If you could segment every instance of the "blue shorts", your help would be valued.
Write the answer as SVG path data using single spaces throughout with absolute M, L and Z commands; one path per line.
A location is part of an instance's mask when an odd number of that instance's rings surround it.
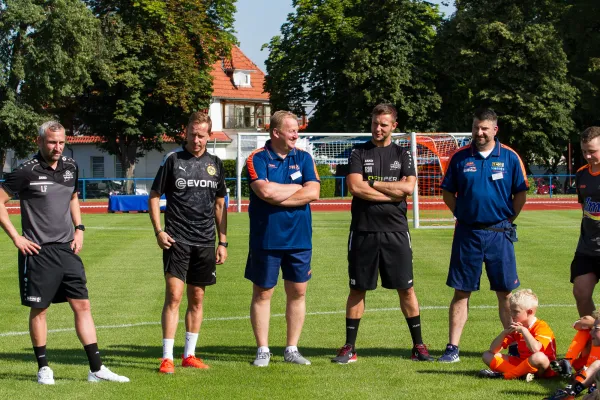
M 276 286 L 278 280 L 280 266 L 282 271 L 283 279 L 298 283 L 307 282 L 311 277 L 311 265 L 312 249 L 276 250 L 250 249 L 249 252 L 245 272 L 245 278 L 251 281 L 258 286 L 267 289 Z
M 468 292 L 480 290 L 480 279 L 482 272 L 482 264 L 485 263 L 487 273 L 490 284 L 490 289 L 494 291 L 511 291 L 519 286 L 519 280 L 516 269 L 516 261 L 513 242 L 517 239 L 511 235 L 510 229 L 512 225 L 509 221 L 502 221 L 485 229 L 481 229 L 468 225 L 457 223 L 455 228 L 447 285 L 455 289 Z M 507 229 L 501 232 L 488 229 Z

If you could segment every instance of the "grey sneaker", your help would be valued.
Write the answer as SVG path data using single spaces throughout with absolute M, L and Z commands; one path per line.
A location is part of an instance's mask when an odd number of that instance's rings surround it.
M 91 382 L 109 381 L 116 382 L 125 383 L 131 381 L 127 377 L 116 374 L 111 371 L 106 367 L 102 365 L 100 370 L 95 372 L 89 371 L 88 376 L 88 381 Z
M 272 355 L 270 352 L 266 351 L 257 351 L 256 357 L 254 361 L 252 363 L 253 366 L 260 367 L 267 367 L 269 364 L 270 359 Z
M 299 351 L 295 350 L 296 351 L 286 351 L 284 354 L 284 361 L 287 362 L 295 364 L 306 365 L 311 365 L 311 362 L 307 359 L 302 356 Z
M 43 366 L 45 367 L 40 368 L 37 374 L 37 380 L 39 384 L 48 385 L 54 385 L 55 383 L 53 376 L 53 372 L 51 368 L 47 366 Z

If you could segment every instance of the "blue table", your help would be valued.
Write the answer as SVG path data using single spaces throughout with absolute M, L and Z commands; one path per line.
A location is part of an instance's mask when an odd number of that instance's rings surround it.
M 130 211 L 145 212 L 149 211 L 148 210 L 148 205 L 149 195 L 112 195 L 109 198 L 108 212 L 128 212 Z M 163 212 L 166 207 L 166 201 L 164 195 L 160 201 L 161 209 Z

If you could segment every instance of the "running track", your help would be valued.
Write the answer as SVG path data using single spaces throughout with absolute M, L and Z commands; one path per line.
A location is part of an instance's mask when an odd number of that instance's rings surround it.
M 523 210 L 559 210 L 580 209 L 581 207 L 575 198 L 557 198 L 553 199 L 547 198 L 532 198 L 527 200 Z M 333 199 L 331 200 L 321 200 L 311 203 L 311 209 L 314 211 L 350 211 L 351 200 L 345 200 Z M 89 214 L 98 214 L 107 213 L 108 202 L 98 202 L 88 201 L 80 203 L 82 213 Z M 421 210 L 447 210 L 442 200 L 429 200 L 421 203 Z M 7 207 L 9 214 L 20 214 L 20 207 L 16 204 L 9 204 Z M 236 212 L 236 207 L 235 202 L 229 204 L 228 212 Z M 248 208 L 248 201 L 242 201 L 242 211 L 246 212 Z M 408 201 L 409 209 L 412 208 L 412 202 Z

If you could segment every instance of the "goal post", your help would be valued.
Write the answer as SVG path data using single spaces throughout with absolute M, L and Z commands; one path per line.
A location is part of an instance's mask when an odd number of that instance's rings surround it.
M 413 133 L 393 133 L 393 141 L 411 152 L 417 173 L 417 185 L 413 194 L 407 201 L 409 213 L 408 218 L 412 220 L 414 228 L 438 228 L 453 227 L 454 223 L 453 215 L 444 204 L 440 184 L 451 156 L 457 149 L 470 143 L 472 133 Z M 328 164 L 333 170 L 341 165 L 346 165 L 353 147 L 357 144 L 362 143 L 371 139 L 371 133 L 308 133 L 300 132 L 296 146 L 310 152 L 316 164 Z M 242 209 L 242 172 L 247 158 L 252 151 L 263 146 L 269 138 L 268 132 L 239 132 L 237 141 L 236 208 L 239 213 Z M 349 211 L 350 203 L 335 203 L 344 204 Z

